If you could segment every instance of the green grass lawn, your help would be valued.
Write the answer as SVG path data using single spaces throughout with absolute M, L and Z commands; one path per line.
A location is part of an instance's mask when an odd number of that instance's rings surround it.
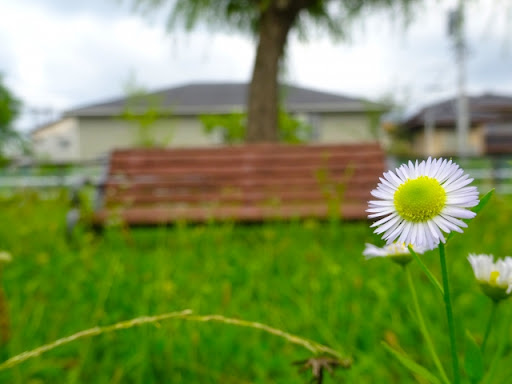
M 264 323 L 332 347 L 354 360 L 352 368 L 327 377 L 325 382 L 360 383 L 426 383 L 413 376 L 380 345 L 383 340 L 405 351 L 418 362 L 435 371 L 416 325 L 405 275 L 399 266 L 382 259 L 367 261 L 361 255 L 365 242 L 382 243 L 371 231 L 367 222 L 317 222 L 313 221 L 244 226 L 228 225 L 185 226 L 133 229 L 109 228 L 100 237 L 85 230 L 79 231 L 72 243 L 66 242 L 64 234 L 66 195 L 40 197 L 26 194 L 1 200 L 0 248 L 13 254 L 13 261 L 2 270 L 2 281 L 8 300 L 10 319 L 10 341 L 1 349 L 3 359 L 95 325 L 106 325 L 135 317 L 189 309 L 198 314 L 217 314 Z M 307 350 L 265 332 L 216 323 L 197 323 L 180 320 L 172 320 L 75 341 L 0 373 L 0 383 L 306 383 L 311 376 L 298 370 L 291 362 L 312 357 Z M 469 252 L 512 255 L 511 203 L 495 197 L 463 234 L 455 236 L 447 246 L 455 315 L 459 328 L 458 341 L 462 351 L 465 329 L 469 330 L 478 342 L 482 339 L 491 304 L 480 292 L 466 258 Z M 412 263 L 411 268 L 427 322 L 433 329 L 433 337 L 450 375 L 449 347 L 442 299 L 416 264 Z M 506 334 L 492 333 L 486 350 L 493 352 L 499 337 L 511 339 L 511 303 L 506 301 L 498 311 L 497 329 L 507 320 Z M 510 383 L 511 342 L 495 378 L 496 383 Z M 428 252 L 422 259 L 440 277 L 437 252 Z M 484 357 L 487 365 L 494 356 L 490 353 Z

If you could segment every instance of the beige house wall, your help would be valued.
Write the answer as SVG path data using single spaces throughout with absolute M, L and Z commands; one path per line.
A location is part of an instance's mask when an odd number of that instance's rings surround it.
M 103 158 L 116 148 L 129 148 L 143 145 L 149 141 L 156 146 L 178 148 L 222 145 L 222 136 L 218 133 L 206 134 L 200 121 L 196 116 L 160 118 L 146 129 L 141 127 L 140 123 L 120 118 L 99 118 L 87 117 L 77 118 L 69 117 L 32 134 L 36 155 L 52 161 L 85 161 Z M 299 116 L 314 125 L 313 141 L 321 143 L 348 143 L 374 141 L 376 138 L 370 127 L 370 119 L 365 114 L 357 113 L 338 113 L 322 114 L 318 113 L 313 115 Z
M 78 122 L 76 118 L 65 118 L 36 131 L 32 135 L 32 148 L 36 159 L 40 161 L 71 162 L 79 160 L 79 135 Z
M 456 155 L 458 146 L 456 132 L 455 128 L 439 128 L 434 128 L 432 151 L 428 150 L 424 131 L 422 130 L 415 135 L 413 139 L 413 150 L 414 152 L 423 156 L 437 156 Z M 484 127 L 481 125 L 475 126 L 470 129 L 468 140 L 470 155 L 481 155 L 485 153 Z
M 318 116 L 317 123 L 317 141 L 323 143 L 350 143 L 374 141 L 377 139 L 376 134 L 372 132 L 369 118 L 365 114 L 347 113 L 335 113 L 331 114 L 323 114 Z
M 203 132 L 202 124 L 196 117 L 185 117 L 183 118 L 172 118 L 160 119 L 146 128 L 142 128 L 139 123 L 115 118 L 110 119 L 98 118 L 81 118 L 80 123 L 80 156 L 81 160 L 93 159 L 106 156 L 112 149 L 142 146 L 149 140 L 157 146 L 172 147 L 213 146 L 219 144 L 219 139 L 214 135 L 208 135 Z

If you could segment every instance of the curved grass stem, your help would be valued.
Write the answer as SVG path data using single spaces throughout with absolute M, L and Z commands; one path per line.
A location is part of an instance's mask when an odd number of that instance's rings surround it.
M 258 329 L 270 334 L 280 337 L 294 344 L 299 345 L 315 354 L 328 354 L 340 360 L 340 364 L 349 368 L 352 359 L 343 357 L 338 351 L 321 344 L 286 332 L 261 323 L 225 317 L 220 315 L 193 315 L 192 311 L 188 309 L 182 311 L 169 313 L 153 316 L 144 316 L 101 327 L 97 326 L 54 341 L 29 351 L 26 351 L 0 363 L 0 371 L 13 367 L 29 359 L 37 357 L 44 353 L 66 344 L 70 343 L 79 339 L 90 337 L 152 323 L 158 324 L 159 322 L 172 319 L 179 319 L 187 321 L 204 322 L 216 322 L 249 328 Z

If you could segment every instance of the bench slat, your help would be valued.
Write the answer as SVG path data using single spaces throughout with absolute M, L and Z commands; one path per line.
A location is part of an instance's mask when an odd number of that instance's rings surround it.
M 326 218 L 337 215 L 343 219 L 360 219 L 366 216 L 367 204 L 352 205 L 342 206 L 334 210 L 325 205 L 309 205 L 274 207 L 257 207 L 251 206 L 229 207 L 176 207 L 172 208 L 166 207 L 150 207 L 146 208 L 140 207 L 111 211 L 101 211 L 96 213 L 93 218 L 94 223 L 103 223 L 109 219 L 119 219 L 129 225 L 152 225 L 165 224 L 179 221 L 196 222 L 219 221 L 256 222 L 271 220 L 314 218 Z
M 261 221 L 271 219 L 312 218 L 326 218 L 333 214 L 333 210 L 344 219 L 366 219 L 367 200 L 371 199 L 370 192 L 375 186 L 385 167 L 385 155 L 377 143 L 350 145 L 287 145 L 275 144 L 212 148 L 172 149 L 127 149 L 114 151 L 111 155 L 108 176 L 104 185 L 103 208 L 95 213 L 93 221 L 99 225 L 110 217 L 119 217 L 129 225 L 144 224 L 160 224 L 182 220 L 199 222 L 208 220 Z
M 109 196 L 109 202 L 111 206 L 122 205 L 149 205 L 153 204 L 161 206 L 166 203 L 170 205 L 182 203 L 196 204 L 217 202 L 223 204 L 263 204 L 271 202 L 277 202 L 291 204 L 312 201 L 320 202 L 324 201 L 327 203 L 341 198 L 348 201 L 360 201 L 369 200 L 372 196 L 366 191 L 354 190 L 346 191 L 332 189 L 324 191 L 310 190 L 311 191 L 299 190 L 275 191 L 230 191 L 223 193 L 208 192 L 196 193 L 165 191 L 155 191 L 151 194 L 145 193 L 119 193 L 115 196 Z

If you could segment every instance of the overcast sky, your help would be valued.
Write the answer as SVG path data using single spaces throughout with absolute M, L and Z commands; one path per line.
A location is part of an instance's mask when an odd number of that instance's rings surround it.
M 250 38 L 234 33 L 215 33 L 199 28 L 190 34 L 179 30 L 167 33 L 158 14 L 144 17 L 134 13 L 119 0 L 0 0 L 0 68 L 8 87 L 25 103 L 27 111 L 17 125 L 21 130 L 29 130 L 42 119 L 28 111 L 46 109 L 58 113 L 71 108 L 123 96 L 130 79 L 150 91 L 200 81 L 249 81 L 254 55 L 254 43 Z M 399 22 L 391 23 L 388 16 L 380 14 L 354 26 L 351 42 L 332 42 L 324 35 L 301 44 L 294 36 L 290 41 L 287 59 L 286 81 L 294 84 L 335 93 L 378 100 L 390 93 L 399 101 L 415 106 L 456 94 L 456 75 L 452 45 L 446 34 L 446 14 L 457 2 L 449 0 L 425 0 L 425 6 L 418 10 L 414 21 L 404 32 Z M 468 0 L 466 29 L 469 49 L 467 68 L 467 89 L 471 93 L 493 92 L 512 95 L 512 6 L 510 0 Z

